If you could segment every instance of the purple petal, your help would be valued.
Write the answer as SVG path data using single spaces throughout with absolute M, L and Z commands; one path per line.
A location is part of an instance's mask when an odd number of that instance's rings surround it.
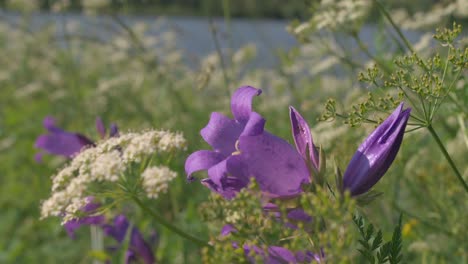
M 222 161 L 209 169 L 208 170 L 208 174 L 209 178 L 214 184 L 218 186 L 222 186 L 221 183 L 221 179 L 227 176 L 226 160 L 224 160 Z
M 244 182 L 240 180 L 233 177 L 227 177 L 223 179 L 222 184 L 224 186 L 216 185 L 212 180 L 208 179 L 204 179 L 200 182 L 212 191 L 218 193 L 228 200 L 234 198 L 239 191 L 247 186 Z
M 125 254 L 125 264 L 135 263 L 133 262 L 137 261 L 137 257 L 135 253 L 131 250 L 127 250 Z
M 296 147 L 299 153 L 303 156 L 306 161 L 310 160 L 317 171 L 319 165 L 318 154 L 315 147 L 310 130 L 308 123 L 305 120 L 294 107 L 290 106 L 290 117 L 293 136 Z
M 224 225 L 221 231 L 221 236 L 223 237 L 229 235 L 230 233 L 237 232 L 237 230 L 233 225 L 229 224 L 225 225 Z
M 247 258 L 251 263 L 255 263 L 255 256 L 258 255 L 265 257 L 265 253 L 260 247 L 253 245 L 250 246 L 246 244 L 244 244 L 243 247 L 244 253 Z
M 214 150 L 219 152 L 226 156 L 228 156 L 235 151 L 235 144 L 243 129 L 243 126 L 235 121 L 228 118 L 220 113 L 215 112 L 211 114 L 209 122 L 206 127 L 203 128 L 200 133 L 204 140 L 213 147 Z
M 301 155 L 284 140 L 275 136 L 265 132 L 258 136 L 242 136 L 239 140 L 239 148 L 241 152 L 240 156 L 243 160 L 248 172 L 249 176 L 254 177 L 257 181 L 262 191 L 269 193 L 274 196 L 293 196 L 301 193 L 301 184 L 310 182 L 310 176 L 306 165 Z
M 266 262 L 264 262 L 270 264 L 291 263 L 296 263 L 296 261 L 295 254 L 289 250 L 285 248 L 276 246 L 270 246 L 268 249 L 268 253 L 269 255 Z
M 151 264 L 155 263 L 155 258 L 152 251 L 150 247 L 143 238 L 141 234 L 138 230 L 138 229 L 134 227 L 132 229 L 130 241 L 130 245 L 129 247 L 131 251 L 135 252 L 139 259 L 140 259 L 146 264 Z
M 61 129 L 55 126 L 55 120 L 49 116 L 44 119 L 43 124 L 45 128 L 49 131 L 49 134 L 45 134 L 41 135 L 36 139 L 35 146 L 36 148 L 40 148 L 51 154 L 56 155 L 61 155 L 70 158 L 81 150 L 85 146 L 93 145 L 93 142 L 84 136 L 80 134 L 68 132 Z
M 187 180 L 192 180 L 194 179 L 191 175 L 195 172 L 202 170 L 206 170 L 217 164 L 223 160 L 225 156 L 220 153 L 212 151 L 206 150 L 201 150 L 193 153 L 188 157 L 185 163 L 185 171 L 187 175 Z
M 261 94 L 262 90 L 249 86 L 244 86 L 239 88 L 238 88 L 231 98 L 231 110 L 233 114 L 235 120 L 240 121 L 238 122 L 245 123 L 249 118 L 249 116 L 252 111 L 252 103 L 253 97 Z
M 83 225 L 100 225 L 104 223 L 106 218 L 102 215 L 94 215 L 92 216 L 88 216 L 77 219 L 73 219 L 69 221 L 67 221 L 64 225 L 64 227 L 71 238 L 75 237 L 74 231 Z M 86 205 L 81 208 L 80 211 L 84 213 L 91 214 L 97 210 L 100 206 L 100 204 L 98 203 L 93 203 L 94 197 L 90 196 L 86 198 L 87 202 Z
M 129 226 L 129 223 L 127 219 L 124 215 L 119 215 L 114 218 L 114 223 L 112 224 L 108 224 L 103 226 L 103 230 L 106 235 L 111 237 L 115 239 L 116 241 L 120 243 L 124 240 L 127 230 Z
M 321 261 L 326 257 L 322 249 L 320 254 L 315 254 L 309 251 L 304 251 L 306 252 L 300 251 L 296 252 L 296 260 L 301 263 L 310 263 L 313 261 L 319 263 L 323 262 Z
M 95 198 L 93 196 L 90 196 L 86 197 L 86 205 L 80 210 L 86 213 L 90 213 L 94 212 L 101 207 L 101 204 L 97 202 L 93 202 Z
M 75 230 L 82 226 L 83 225 L 102 225 L 105 221 L 105 216 L 101 215 L 96 215 L 98 216 L 92 216 L 84 217 L 79 219 L 75 219 L 68 221 L 63 225 L 68 234 L 70 238 L 75 238 Z
M 251 113 L 247 122 L 241 134 L 241 136 L 253 136 L 261 134 L 264 130 L 265 120 L 261 115 L 255 112 L 251 112 Z
M 248 186 L 249 180 L 247 171 L 245 166 L 242 162 L 242 158 L 238 155 L 234 155 L 224 160 L 212 167 L 208 171 L 209 181 L 207 180 L 202 181 L 203 184 L 212 190 L 219 193 L 228 200 L 232 198 L 243 188 Z
M 111 124 L 110 128 L 110 132 L 109 136 L 112 137 L 119 137 L 119 133 L 118 126 L 115 124 Z
M 104 124 L 101 118 L 99 117 L 97 117 L 95 122 L 96 126 L 96 130 L 97 130 L 101 138 L 101 139 L 105 138 L 106 134 L 106 129 Z
M 312 220 L 312 217 L 306 213 L 302 209 L 298 208 L 294 209 L 293 209 L 287 213 L 287 217 L 292 220 L 296 221 L 309 222 Z
M 405 128 L 410 115 L 410 107 L 402 112 L 403 104 L 400 105 L 387 119 L 372 132 L 360 146 L 350 162 L 344 174 L 343 181 L 344 188 L 350 190 L 352 195 L 358 195 L 367 192 L 372 186 L 376 184 L 385 173 L 393 162 L 400 147 L 403 137 Z
M 43 157 L 44 153 L 40 152 L 38 153 L 36 153 L 34 157 L 34 160 L 38 163 L 42 163 L 43 161 Z
M 44 118 L 43 123 L 44 128 L 45 128 L 50 131 L 52 132 L 56 131 L 57 127 L 55 125 L 55 121 L 53 117 L 49 116 L 48 116 Z
M 40 135 L 37 139 L 35 143 L 35 147 L 42 149 L 51 154 L 56 155 L 61 155 L 70 158 L 79 152 L 83 147 L 93 145 L 94 143 L 83 135 L 61 131 L 57 131 L 49 134 Z

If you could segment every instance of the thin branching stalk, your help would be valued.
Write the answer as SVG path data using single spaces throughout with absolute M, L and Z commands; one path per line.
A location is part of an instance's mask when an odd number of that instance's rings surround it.
M 211 34 L 212 34 L 214 45 L 215 43 L 215 48 L 219 59 L 225 85 L 225 87 L 228 96 L 230 95 L 229 88 L 229 79 L 227 71 L 227 67 L 225 63 L 221 48 L 217 35 L 217 30 L 212 19 L 210 19 L 209 25 Z
M 468 186 L 466 182 L 464 180 L 461 174 L 457 168 L 454 162 L 447 151 L 444 145 L 440 139 L 438 135 L 432 126 L 433 125 L 428 125 L 427 128 L 436 142 L 443 154 L 449 164 L 456 175 L 461 184 L 464 188 L 467 193 L 468 191 Z
M 426 127 L 429 131 L 431 135 L 435 140 L 438 146 L 441 151 L 460 182 L 467 193 L 468 191 L 468 185 L 464 180 L 460 172 L 453 161 L 439 137 L 432 126 L 432 119 L 436 109 L 430 113 L 427 112 L 424 102 L 420 96 L 419 97 L 423 108 L 424 116 L 426 120 Z M 395 23 L 383 5 L 377 0 L 373 0 L 377 5 L 379 9 L 395 30 L 410 52 L 415 55 L 418 60 L 426 71 L 427 72 L 431 72 L 427 66 L 422 59 L 419 58 L 415 52 L 415 51 L 408 39 L 404 35 L 399 27 Z M 457 76 L 454 81 L 459 78 Z M 451 83 L 450 87 L 453 85 Z

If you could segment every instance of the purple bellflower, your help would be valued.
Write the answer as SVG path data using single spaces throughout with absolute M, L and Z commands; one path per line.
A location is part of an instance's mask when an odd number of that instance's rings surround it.
M 231 99 L 231 109 L 234 119 L 229 118 L 218 112 L 212 113 L 208 124 L 201 131 L 201 135 L 206 142 L 212 146 L 213 150 L 202 150 L 192 153 L 187 159 L 185 165 L 188 180 L 193 180 L 192 173 L 202 170 L 208 170 L 208 178 L 201 181 L 205 186 L 229 199 L 234 197 L 237 192 L 248 185 L 250 178 L 254 177 L 265 196 L 273 198 L 295 196 L 302 192 L 301 185 L 310 182 L 310 173 L 301 155 L 286 141 L 271 134 L 264 130 L 265 120 L 257 113 L 252 110 L 252 99 L 261 94 L 261 90 L 247 85 L 236 89 Z
M 87 137 L 79 133 L 69 132 L 60 128 L 55 125 L 55 120 L 49 116 L 44 119 L 43 124 L 49 133 L 40 135 L 36 140 L 35 147 L 41 149 L 50 154 L 55 155 L 63 156 L 67 158 L 71 158 L 79 152 L 82 148 L 94 145 L 94 142 Z M 96 128 L 102 139 L 106 136 L 106 130 L 101 118 L 96 118 Z M 110 128 L 109 137 L 118 136 L 118 127 L 113 123 Z M 44 153 L 40 151 L 35 157 L 36 161 L 40 162 Z
M 396 156 L 401 145 L 406 125 L 410 115 L 411 108 L 403 109 L 403 103 L 401 103 L 388 118 L 373 131 L 364 141 L 359 147 L 350 162 L 343 176 L 343 188 L 350 191 L 353 196 L 359 195 L 367 192 L 372 186 L 376 184 L 389 168 Z

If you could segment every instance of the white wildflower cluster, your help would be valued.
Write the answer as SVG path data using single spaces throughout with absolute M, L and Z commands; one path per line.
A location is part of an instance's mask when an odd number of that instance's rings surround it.
M 231 210 L 226 210 L 226 217 L 225 219 L 227 223 L 231 223 L 234 224 L 245 218 L 242 212 L 235 211 Z
M 133 136 L 129 141 L 126 147 L 123 151 L 123 159 L 127 162 L 140 162 L 142 158 L 157 152 L 172 152 L 178 150 L 185 150 L 186 146 L 186 141 L 182 134 L 178 133 L 172 133 L 165 131 L 149 131 L 138 136 Z
M 371 0 L 322 0 L 315 14 L 317 14 L 311 19 L 317 30 L 326 29 L 334 31 L 345 31 L 354 29 L 363 22 L 371 8 Z M 302 24 L 301 28 L 304 28 Z
M 91 183 L 114 183 L 124 176 L 129 165 L 136 162 L 140 162 L 146 157 L 150 157 L 156 154 L 168 154 L 178 150 L 184 150 L 186 147 L 186 142 L 182 134 L 159 130 L 150 130 L 139 133 L 125 133 L 118 137 L 113 137 L 98 143 L 95 147 L 86 148 L 76 155 L 69 164 L 52 177 L 52 193 L 51 197 L 42 203 L 41 214 L 42 218 L 53 216 L 63 216 L 63 222 L 74 218 L 77 213 L 86 203 L 86 197 L 91 193 L 87 192 Z M 168 183 L 175 177 L 175 173 L 166 168 L 159 168 L 159 171 L 155 170 L 148 170 L 143 173 L 143 188 L 152 196 L 156 197 L 158 192 L 164 192 L 167 188 Z
M 157 198 L 160 193 L 166 193 L 169 187 L 169 183 L 177 177 L 177 173 L 164 166 L 156 167 L 150 167 L 146 169 L 141 175 L 143 181 L 142 182 L 143 188 L 147 194 L 148 198 L 153 198 L 153 199 Z

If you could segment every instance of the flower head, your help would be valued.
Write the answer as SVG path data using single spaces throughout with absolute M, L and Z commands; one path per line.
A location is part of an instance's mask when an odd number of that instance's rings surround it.
M 246 187 L 252 177 L 257 181 L 262 192 L 271 197 L 280 197 L 298 195 L 301 191 L 301 185 L 310 181 L 307 167 L 301 155 L 286 141 L 271 134 L 264 130 L 265 120 L 262 116 L 252 110 L 252 99 L 261 94 L 261 90 L 248 86 L 244 86 L 237 89 L 231 99 L 231 110 L 235 119 L 229 118 L 219 113 L 212 113 L 207 126 L 200 131 L 204 140 L 212 146 L 213 150 L 202 150 L 192 153 L 185 162 L 185 169 L 189 180 L 193 180 L 192 174 L 197 171 L 208 170 L 208 178 L 201 181 L 204 185 L 227 198 L 232 198 L 242 188 Z
M 73 219 L 75 215 L 86 202 L 84 198 L 91 194 L 100 194 L 91 188 L 96 183 L 116 183 L 133 163 L 140 162 L 142 157 L 149 156 L 156 154 L 170 153 L 181 148 L 185 148 L 185 140 L 181 134 L 160 130 L 150 130 L 142 133 L 125 133 L 119 136 L 100 141 L 93 147 L 88 148 L 76 154 L 71 161 L 56 174 L 52 178 L 52 195 L 42 203 L 41 214 L 43 218 L 51 216 L 61 216 L 66 221 Z M 149 197 L 155 197 L 156 192 L 164 192 L 168 182 L 174 178 L 174 174 L 165 169 L 163 172 L 159 171 L 161 178 L 156 179 L 150 175 L 142 175 L 141 187 L 148 193 Z M 168 140 L 172 138 L 177 140 Z
M 151 167 L 147 167 L 141 175 L 142 179 L 142 184 L 147 196 L 153 199 L 158 197 L 160 193 L 166 193 L 169 188 L 169 183 L 177 177 L 177 173 L 173 171 L 169 168 L 165 166 L 155 166 Z
M 362 194 L 368 191 L 372 186 L 376 184 L 389 168 L 396 156 L 400 147 L 403 137 L 406 125 L 410 115 L 411 108 L 403 109 L 403 103 L 401 103 L 388 118 L 371 133 L 359 147 L 350 162 L 343 176 L 343 188 L 350 190 L 352 196 Z

